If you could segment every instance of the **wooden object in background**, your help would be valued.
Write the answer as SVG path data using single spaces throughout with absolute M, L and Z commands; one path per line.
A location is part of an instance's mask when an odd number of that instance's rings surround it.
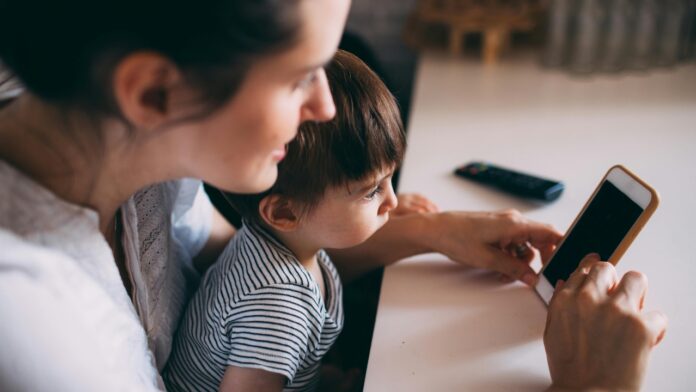
M 411 16 L 405 30 L 405 41 L 416 48 L 423 49 L 431 46 L 431 40 L 428 36 L 430 27 L 440 25 L 448 29 L 448 42 L 449 52 L 454 55 L 460 55 L 463 47 L 464 37 L 471 33 L 481 33 L 483 41 L 482 54 L 485 63 L 494 63 L 498 60 L 500 53 L 510 45 L 510 36 L 513 31 L 529 31 L 536 27 L 546 4 L 545 0 L 419 0 L 416 7 Z

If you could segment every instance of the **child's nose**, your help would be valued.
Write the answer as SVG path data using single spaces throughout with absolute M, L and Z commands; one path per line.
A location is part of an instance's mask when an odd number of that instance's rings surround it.
M 380 216 L 396 208 L 398 204 L 398 200 L 392 187 L 390 183 L 388 190 L 384 200 L 380 206 L 378 213 Z

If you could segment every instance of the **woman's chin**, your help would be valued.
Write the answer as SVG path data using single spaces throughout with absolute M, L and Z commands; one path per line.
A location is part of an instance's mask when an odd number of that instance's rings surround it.
M 271 170 L 269 170 L 265 173 L 249 178 L 242 182 L 237 181 L 233 183 L 227 183 L 216 186 L 225 192 L 241 194 L 255 194 L 264 192 L 271 188 L 277 179 L 277 168 L 275 167 Z
M 275 182 L 275 178 L 274 176 L 273 180 L 265 181 L 260 181 L 250 185 L 243 191 L 238 193 L 242 193 L 255 194 L 264 192 L 268 190 L 272 187 Z

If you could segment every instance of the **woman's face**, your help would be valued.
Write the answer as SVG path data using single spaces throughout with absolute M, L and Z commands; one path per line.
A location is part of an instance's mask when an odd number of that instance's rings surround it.
M 277 165 L 285 154 L 285 145 L 293 139 L 301 122 L 330 120 L 336 114 L 323 67 L 334 55 L 341 37 L 350 4 L 349 0 L 302 1 L 300 10 L 302 22 L 298 43 L 288 50 L 261 60 L 252 66 L 235 96 L 210 116 L 200 122 L 189 127 L 183 150 L 187 156 L 180 160 L 185 166 L 185 172 L 192 177 L 200 178 L 226 191 L 240 193 L 256 193 L 267 189 L 275 182 L 277 175 Z

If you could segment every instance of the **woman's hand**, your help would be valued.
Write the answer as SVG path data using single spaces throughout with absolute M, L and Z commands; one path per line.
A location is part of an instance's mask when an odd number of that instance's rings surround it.
M 401 216 L 416 213 L 434 213 L 439 212 L 437 205 L 423 195 L 416 193 L 406 193 L 397 195 L 398 205 L 395 209 L 391 211 L 391 216 Z
M 566 283 L 559 284 L 550 303 L 544 339 L 552 381 L 552 390 L 584 390 L 588 389 L 634 391 L 640 390 L 649 355 L 653 347 L 661 341 L 666 329 L 667 319 L 661 312 L 643 312 L 642 308 L 648 282 L 642 273 L 628 271 L 619 282 L 614 268 L 611 264 L 599 261 L 598 256 L 587 256 Z
M 499 212 L 472 213 L 468 212 L 446 212 L 433 216 L 434 224 L 431 229 L 433 233 L 433 250 L 439 252 L 460 263 L 471 266 L 484 268 L 496 271 L 514 280 L 521 280 L 530 286 L 536 284 L 538 277 L 529 265 L 534 257 L 534 249 L 538 250 L 544 263 L 550 257 L 562 236 L 558 231 L 548 225 L 528 220 L 515 210 Z

